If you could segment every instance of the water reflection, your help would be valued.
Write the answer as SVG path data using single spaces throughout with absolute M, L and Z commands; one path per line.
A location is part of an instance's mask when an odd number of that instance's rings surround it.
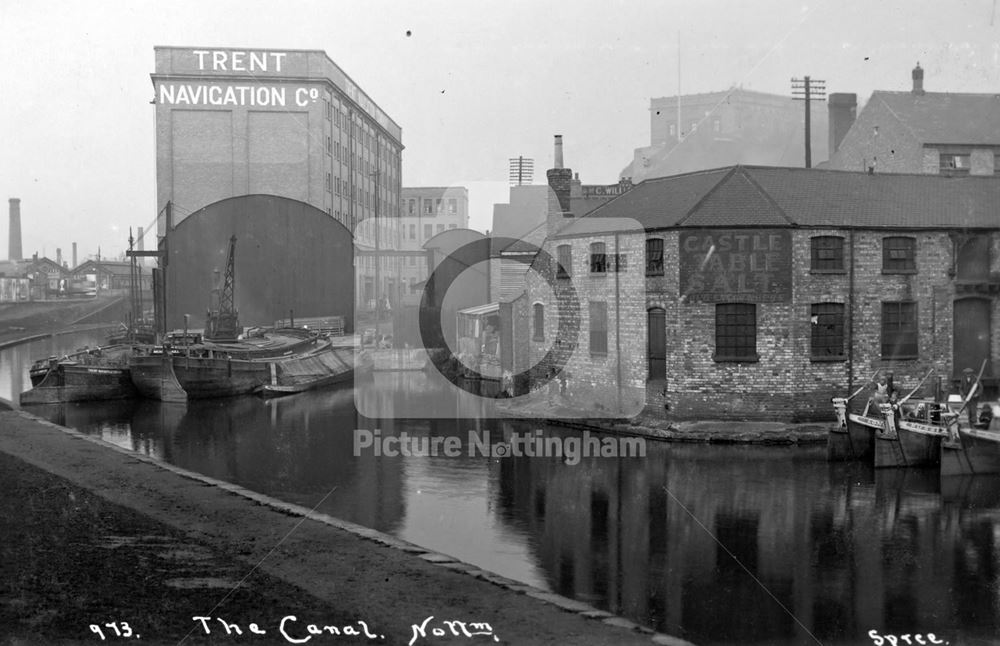
M 879 470 L 861 465 L 825 463 L 823 448 L 648 444 L 646 458 L 585 458 L 575 467 L 558 458 L 487 458 L 468 451 L 467 434 L 530 432 L 535 426 L 478 419 L 369 420 L 356 415 L 352 390 L 334 390 L 265 401 L 253 397 L 172 405 L 143 401 L 36 408 L 52 419 L 171 463 L 384 531 L 496 572 L 591 603 L 700 644 L 752 644 L 869 643 L 868 630 L 898 634 L 932 632 L 951 643 L 987 642 L 997 633 L 1000 603 L 1000 477 L 940 478 L 935 470 Z M 354 455 L 353 430 L 379 428 L 384 435 L 459 436 L 464 446 L 457 457 L 377 457 L 370 451 Z M 548 427 L 547 434 L 572 434 L 570 430 Z M 380 392 L 402 396 L 397 384 Z M 417 384 L 413 396 L 427 396 Z

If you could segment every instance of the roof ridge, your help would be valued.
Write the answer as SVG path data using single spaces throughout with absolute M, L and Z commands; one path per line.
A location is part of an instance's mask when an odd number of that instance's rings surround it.
M 787 215 L 787 214 L 770 193 L 759 184 L 746 169 L 741 168 L 742 174 L 761 195 L 776 209 L 780 216 L 786 220 L 790 224 L 796 226 L 799 224 Z
M 684 216 L 675 223 L 675 226 L 682 226 L 703 204 L 710 196 L 714 195 L 716 191 L 734 175 L 741 166 L 738 164 L 730 168 L 730 169 L 719 181 L 714 184 L 710 190 L 706 191 L 692 207 L 688 211 Z

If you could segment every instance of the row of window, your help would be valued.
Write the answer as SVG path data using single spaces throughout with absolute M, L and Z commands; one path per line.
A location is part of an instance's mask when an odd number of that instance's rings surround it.
M 748 303 L 722 303 L 716 305 L 715 324 L 716 361 L 757 361 L 757 305 Z M 918 336 L 917 303 L 910 301 L 887 301 L 882 303 L 881 348 L 881 359 L 904 360 L 918 358 Z M 845 360 L 845 306 L 841 303 L 816 303 L 811 306 L 811 360 Z M 592 354 L 607 354 L 607 303 L 602 301 L 589 301 L 589 349 Z M 536 303 L 533 308 L 533 341 L 545 341 L 544 304 Z
M 435 235 L 434 224 L 423 224 L 423 239 L 427 240 Z M 409 239 L 413 240 L 417 240 L 417 229 L 415 224 L 409 224 Z M 445 224 L 436 224 L 436 233 L 442 233 L 445 229 Z M 449 229 L 456 229 L 458 224 L 450 224 L 446 226 Z
M 969 175 L 971 171 L 971 156 L 970 152 L 942 152 L 939 156 L 939 174 L 947 176 L 962 176 Z M 993 171 L 994 175 L 1000 175 L 1000 152 L 993 152 Z
M 430 215 L 440 214 L 444 213 L 443 208 L 444 204 L 441 198 L 434 200 L 427 198 L 421 200 L 416 198 L 407 199 L 407 213 L 415 216 L 418 203 L 423 201 L 423 214 Z M 458 213 L 457 205 L 458 207 L 457 199 L 453 198 L 448 198 L 447 203 L 447 213 L 453 215 Z
M 882 244 L 883 256 L 882 269 L 883 273 L 912 273 L 916 271 L 916 239 L 912 237 L 899 236 L 883 237 Z M 811 244 L 810 267 L 812 271 L 838 273 L 845 271 L 844 257 L 845 241 L 841 236 L 816 236 L 810 239 Z M 648 238 L 646 242 L 646 276 L 664 276 L 664 240 L 660 238 Z M 595 242 L 590 245 L 590 273 L 605 273 L 608 269 L 608 256 L 605 243 Z M 569 278 L 572 265 L 572 255 L 571 246 L 567 244 L 557 247 L 557 278 Z M 620 256 L 619 271 L 624 271 L 626 267 L 624 256 Z

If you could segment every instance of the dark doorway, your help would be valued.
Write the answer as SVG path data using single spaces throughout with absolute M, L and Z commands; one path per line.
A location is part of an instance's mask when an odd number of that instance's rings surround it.
M 991 319 L 990 308 L 991 302 L 988 298 L 962 298 L 954 301 L 954 355 L 953 374 L 958 378 L 964 368 L 978 369 L 984 359 L 990 357 L 991 345 L 990 341 Z M 992 369 L 988 361 L 984 375 L 992 375 Z
M 665 325 L 665 311 L 661 308 L 650 308 L 647 313 L 648 345 L 647 349 L 648 363 L 648 380 L 661 380 L 666 378 L 666 348 Z

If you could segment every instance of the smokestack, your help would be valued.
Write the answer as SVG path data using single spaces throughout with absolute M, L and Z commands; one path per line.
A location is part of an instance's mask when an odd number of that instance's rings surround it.
M 857 95 L 853 93 L 833 93 L 829 95 L 828 106 L 829 155 L 833 156 L 846 134 L 856 119 Z
M 77 265 L 77 243 L 73 241 L 72 246 L 72 266 L 74 269 Z
M 918 62 L 916 66 L 912 71 L 912 78 L 913 86 L 912 93 L 916 95 L 923 95 L 925 92 L 923 86 L 923 80 L 924 76 L 923 71 Z
M 144 251 L 144 228 L 140 226 L 137 232 L 138 233 L 137 238 L 137 251 Z
M 554 168 L 547 170 L 547 177 L 549 188 L 549 205 L 548 210 L 550 215 L 561 215 L 565 217 L 572 217 L 570 210 L 570 200 L 573 174 L 571 169 L 563 167 L 562 140 L 562 135 L 555 135 L 555 161 Z
M 56 262 L 61 268 L 62 264 L 62 261 L 61 248 L 57 248 L 56 251 Z
M 22 260 L 22 239 L 20 215 L 20 198 L 9 198 L 9 241 L 8 260 L 14 261 L 18 261 Z

